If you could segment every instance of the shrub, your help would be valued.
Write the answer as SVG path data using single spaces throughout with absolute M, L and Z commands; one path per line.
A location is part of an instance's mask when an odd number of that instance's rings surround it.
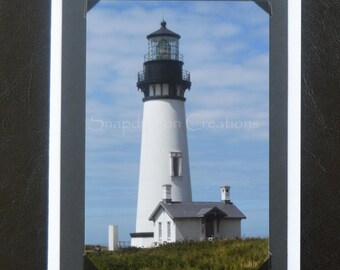
M 222 240 L 196 242 L 190 241 L 175 243 L 171 243 L 154 248 L 145 249 L 133 248 L 124 248 L 117 251 L 111 252 L 105 250 L 98 253 L 92 252 L 85 253 L 99 270 L 113 270 L 117 269 L 122 270 L 126 269 L 141 270 L 165 270 L 169 269 L 174 270 L 178 269 L 185 270 L 195 269 L 210 270 L 238 270 L 242 269 L 249 270 L 254 270 L 259 268 L 268 257 L 268 239 L 257 238 Z

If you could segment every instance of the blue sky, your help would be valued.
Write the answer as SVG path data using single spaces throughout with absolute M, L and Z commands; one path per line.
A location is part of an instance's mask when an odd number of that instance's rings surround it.
M 231 199 L 248 218 L 242 221 L 242 236 L 268 236 L 268 106 L 269 63 L 268 54 L 268 35 L 269 27 L 267 14 L 252 2 L 172 1 L 159 2 L 155 1 L 101 1 L 87 15 L 87 85 L 86 170 L 86 230 L 85 243 L 107 244 L 107 225 L 116 223 L 119 227 L 119 238 L 123 241 L 130 241 L 129 233 L 134 232 L 135 227 L 143 103 L 141 94 L 136 87 L 137 74 L 143 67 L 144 56 L 147 52 L 147 35 L 159 28 L 163 15 L 169 29 L 181 35 L 180 44 L 180 51 L 184 56 L 184 68 L 191 73 L 192 88 L 186 95 L 186 105 L 189 151 L 193 201 L 220 201 L 220 186 L 227 184 L 231 186 Z

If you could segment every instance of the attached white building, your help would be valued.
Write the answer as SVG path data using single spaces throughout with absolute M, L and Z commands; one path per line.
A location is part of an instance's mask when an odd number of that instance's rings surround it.
M 230 201 L 229 196 L 230 187 L 226 186 L 221 188 L 222 194 L 222 202 L 172 202 L 169 196 L 171 188 L 164 186 L 167 191 L 163 193 L 165 197 L 162 202 L 160 202 L 151 215 L 149 219 L 154 222 L 154 243 L 174 242 L 178 241 L 191 240 L 201 241 L 211 237 L 223 239 L 233 237 L 241 237 L 241 220 L 246 218 L 244 214 Z

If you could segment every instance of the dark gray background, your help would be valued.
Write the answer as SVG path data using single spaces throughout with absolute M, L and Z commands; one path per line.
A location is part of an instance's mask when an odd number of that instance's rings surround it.
M 9 0 L 0 2 L 0 129 L 0 195 L 0 269 L 15 270 L 33 270 L 46 269 L 47 257 L 47 215 L 48 167 L 49 71 L 50 29 L 50 1 L 42 0 L 27 1 Z M 340 195 L 340 59 L 340 2 L 331 0 L 302 0 L 302 15 L 302 150 L 302 200 L 301 269 L 306 270 L 338 269 L 340 265 L 340 235 L 339 231 Z

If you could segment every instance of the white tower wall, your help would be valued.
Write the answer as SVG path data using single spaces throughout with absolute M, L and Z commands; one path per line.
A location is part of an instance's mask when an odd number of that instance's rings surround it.
M 157 99 L 144 102 L 140 168 L 136 228 L 136 232 L 153 232 L 153 222 L 148 220 L 149 217 L 157 205 L 162 199 L 163 189 L 162 185 L 172 185 L 171 193 L 172 201 L 192 201 L 187 138 L 186 123 L 184 101 L 173 99 Z M 179 172 L 180 176 L 172 176 L 171 153 L 179 154 Z M 132 239 L 132 245 L 134 245 L 134 239 Z

